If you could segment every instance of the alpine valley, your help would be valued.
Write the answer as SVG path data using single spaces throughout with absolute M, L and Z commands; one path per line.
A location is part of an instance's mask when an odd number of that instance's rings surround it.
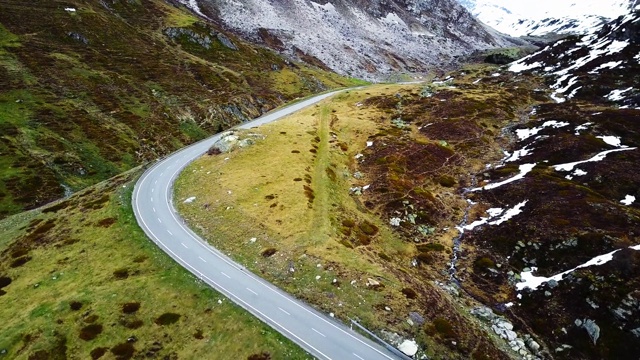
M 140 228 L 131 204 L 134 183 L 157 159 L 221 131 L 221 139 L 182 171 L 171 190 L 177 219 L 245 269 L 306 302 L 333 321 L 349 324 L 352 319 L 412 359 L 640 359 L 640 172 L 640 6 L 625 0 L 596 1 L 400 0 L 47 0 L 2 0 L 0 8 L 0 359 L 310 359 L 296 337 L 275 330 L 174 262 Z M 293 101 L 340 87 L 346 90 L 275 122 L 246 130 L 232 128 Z

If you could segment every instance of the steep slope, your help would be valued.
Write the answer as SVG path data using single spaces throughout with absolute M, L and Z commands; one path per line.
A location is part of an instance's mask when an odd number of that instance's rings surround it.
M 249 45 L 190 14 L 189 10 L 176 7 L 160 0 L 143 1 L 31 1 L 9 0 L 0 2 L 0 217 L 34 207 L 115 175 L 136 165 L 161 156 L 186 144 L 260 114 L 293 98 L 347 84 L 347 80 L 326 72 L 292 63 L 269 50 Z
M 542 36 L 550 33 L 567 34 L 584 34 L 597 29 L 609 21 L 627 12 L 637 0 L 581 0 L 537 1 L 533 2 L 498 0 L 459 0 L 473 15 L 486 24 L 501 32 L 514 36 Z
M 584 37 L 572 37 L 559 41 L 537 53 L 527 57 L 511 65 L 511 71 L 518 72 L 530 70 L 550 77 L 551 86 L 554 90 L 553 98 L 560 103 L 573 98 L 604 104 L 613 102 L 624 108 L 640 108 L 639 90 L 635 89 L 640 80 L 640 12 L 636 11 L 605 25 L 598 31 Z
M 325 66 L 340 73 L 363 78 L 374 79 L 397 72 L 419 73 L 429 70 L 435 65 L 442 68 L 455 62 L 456 56 L 468 53 L 472 50 L 513 45 L 510 41 L 486 28 L 475 19 L 461 6 L 453 0 L 437 0 L 417 1 L 413 0 L 373 1 L 346 0 L 328 1 L 292 0 L 252 0 L 238 1 L 198 0 L 194 8 L 217 19 L 226 26 L 256 42 L 263 43 L 288 55 Z

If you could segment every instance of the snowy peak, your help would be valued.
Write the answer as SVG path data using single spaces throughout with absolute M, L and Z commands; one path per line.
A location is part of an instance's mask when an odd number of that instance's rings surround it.
M 559 103 L 573 98 L 587 100 L 596 103 L 616 103 L 622 108 L 640 108 L 640 91 L 635 88 L 640 79 L 640 11 L 635 11 L 603 26 L 599 31 L 582 37 L 569 37 L 554 44 L 511 65 L 510 70 L 514 72 L 533 71 L 549 76 L 552 82 L 552 98 Z
M 467 54 L 474 50 L 514 45 L 513 43 L 482 25 L 463 7 L 454 0 L 392 0 L 388 1 L 334 0 L 329 2 L 325 0 L 245 0 L 241 1 L 203 0 L 190 0 L 191 7 L 206 14 L 211 14 L 218 21 L 245 38 L 271 47 L 288 55 L 331 68 L 339 73 L 369 79 L 400 72 L 417 73 L 428 71 L 434 64 L 442 68 L 455 62 L 455 57 Z
M 541 36 L 552 33 L 563 34 L 582 34 L 591 32 L 597 29 L 607 22 L 629 12 L 635 5 L 638 0 L 550 0 L 528 1 L 490 0 L 460 0 L 461 4 L 471 11 L 479 20 L 501 32 L 514 36 Z

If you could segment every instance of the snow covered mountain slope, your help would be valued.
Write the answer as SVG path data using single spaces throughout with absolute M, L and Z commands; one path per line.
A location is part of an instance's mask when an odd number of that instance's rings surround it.
M 388 1 L 334 0 L 330 2 L 325 0 L 235 0 L 231 1 L 213 0 L 184 0 L 186 4 L 196 11 L 207 15 L 230 29 L 255 42 L 265 44 L 279 51 L 340 73 L 370 79 L 375 79 L 385 75 L 399 72 L 420 73 L 437 64 L 440 69 L 455 62 L 455 57 L 479 49 L 513 46 L 515 40 L 510 40 L 483 25 L 454 0 L 396 0 Z
M 461 4 L 471 11 L 479 20 L 503 33 L 515 36 L 524 36 L 528 35 L 539 36 L 551 33 L 568 33 L 581 34 L 590 32 L 600 27 L 607 22 L 628 12 L 638 0 L 552 0 L 530 1 L 488 0 L 459 0 Z
M 511 65 L 509 70 L 518 72 L 529 70 L 549 76 L 553 91 L 552 98 L 558 102 L 563 102 L 570 98 L 585 99 L 597 103 L 613 102 L 624 108 L 640 108 L 640 91 L 634 86 L 640 82 L 640 10 L 619 18 L 606 25 L 599 31 L 583 37 L 569 37 L 554 44 Z

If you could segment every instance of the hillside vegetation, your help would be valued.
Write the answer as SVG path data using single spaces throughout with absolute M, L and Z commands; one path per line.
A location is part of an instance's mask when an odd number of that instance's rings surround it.
M 135 180 L 140 173 L 138 169 L 85 189 L 69 198 L 46 207 L 16 215 L 0 221 L 0 296 L 1 306 L 0 357 L 10 359 L 124 359 L 139 358 L 184 359 L 192 358 L 207 359 L 311 359 L 308 354 L 186 271 L 148 240 L 135 221 L 131 207 L 131 194 Z
M 8 0 L 0 2 L 0 218 L 38 206 L 116 175 L 137 165 L 164 155 L 194 141 L 260 114 L 297 97 L 353 83 L 349 80 L 321 70 L 293 63 L 266 49 L 250 45 L 220 30 L 212 23 L 202 21 L 183 8 L 160 0 L 129 1 L 113 0 L 30 1 Z

